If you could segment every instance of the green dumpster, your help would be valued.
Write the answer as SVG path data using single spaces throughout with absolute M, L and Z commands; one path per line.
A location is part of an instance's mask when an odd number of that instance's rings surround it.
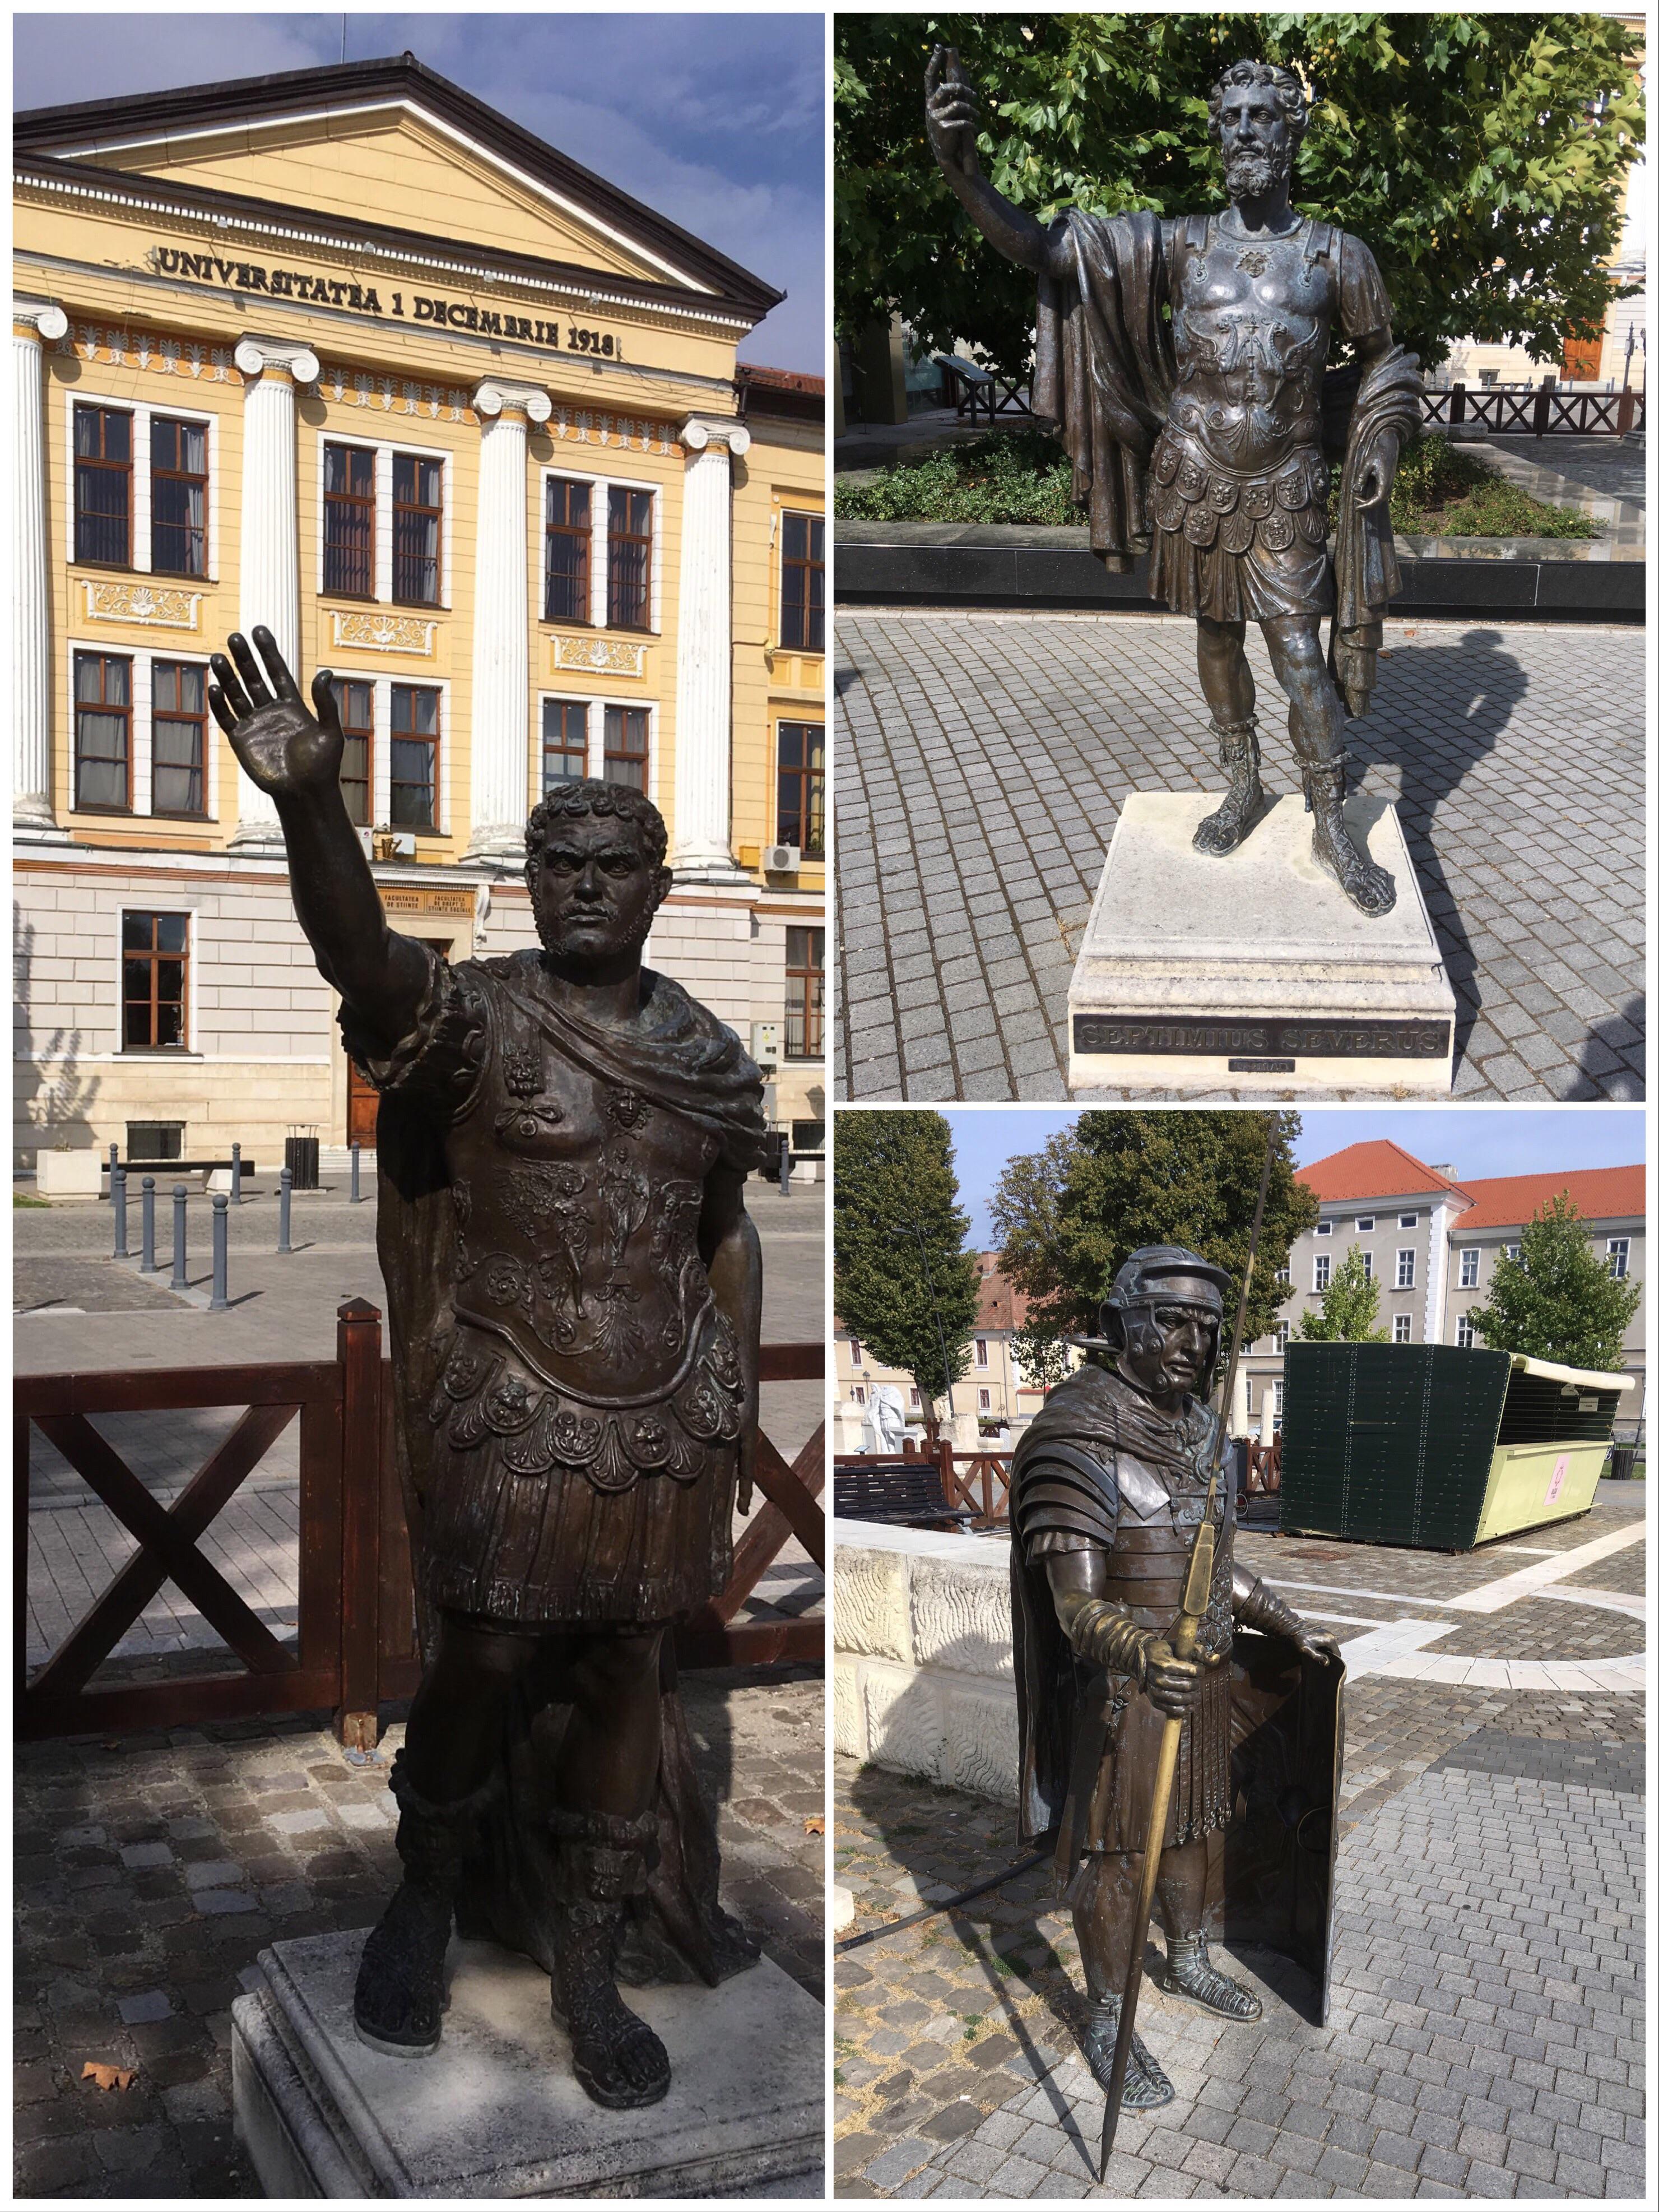
M 1634 1386 L 1630 1376 L 1579 1370 L 1522 1355 L 1478 1348 L 1295 1342 L 1285 1349 L 1280 1527 L 1284 1532 L 1455 1552 L 1588 1511 L 1607 1455 L 1620 1394 Z

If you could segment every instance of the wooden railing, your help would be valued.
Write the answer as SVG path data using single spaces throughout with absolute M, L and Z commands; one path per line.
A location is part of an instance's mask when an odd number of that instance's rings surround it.
M 973 1514 L 972 1528 L 983 1530 L 1008 1526 L 1012 1453 L 957 1454 L 947 1440 L 940 1439 L 936 1444 L 922 1447 L 919 1454 L 939 1465 L 946 1504 L 953 1507 L 965 1507 Z M 1247 1498 L 1279 1495 L 1283 1440 L 1276 1433 L 1270 1446 L 1251 1441 L 1245 1494 Z
M 1458 383 L 1447 391 L 1431 391 L 1425 395 L 1424 427 L 1476 427 L 1495 434 L 1627 435 L 1644 428 L 1644 394 L 1641 392 L 1565 392 L 1554 387 L 1502 386 L 1468 387 Z
M 25 1741 L 77 1733 L 179 1726 L 295 1711 L 331 1710 L 342 1741 L 366 1749 L 378 1740 L 380 1705 L 413 1692 L 421 1674 L 408 1531 L 396 1460 L 392 1389 L 377 1308 L 356 1299 L 338 1308 L 336 1358 L 320 1363 L 17 1376 L 15 1382 L 14 1487 L 15 1734 Z M 822 1423 L 791 1466 L 762 1434 L 755 1480 L 766 1501 L 738 1542 L 729 1582 L 713 1603 L 676 1632 L 678 1662 L 688 1668 L 823 1661 L 823 1620 L 738 1623 L 734 1617 L 792 1533 L 821 1570 L 825 1561 Z M 38 1428 L 139 1545 L 66 1638 L 30 1678 L 27 1661 L 30 1446 Z M 293 1645 L 279 1641 L 198 1547 L 204 1534 L 296 1416 L 299 1421 L 298 1634 Z M 179 1588 L 242 1663 L 238 1671 L 180 1674 L 155 1681 L 88 1687 L 94 1674 L 167 1581 Z M 161 1506 L 93 1424 L 93 1415 L 235 1406 L 246 1410 L 170 1506 Z M 762 1382 L 822 1378 L 822 1344 L 763 1346 Z

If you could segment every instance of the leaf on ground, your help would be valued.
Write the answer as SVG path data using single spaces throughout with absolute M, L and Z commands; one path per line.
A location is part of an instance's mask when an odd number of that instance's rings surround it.
M 107 2091 L 124 2091 L 130 2087 L 136 2077 L 136 2069 L 123 2068 L 103 2063 L 87 2061 L 83 2066 L 82 2079 L 93 2081 L 99 2088 Z
M 821 1836 L 825 1833 L 825 1817 L 821 1815 L 809 1816 L 804 1820 L 804 1832 L 810 1835 Z

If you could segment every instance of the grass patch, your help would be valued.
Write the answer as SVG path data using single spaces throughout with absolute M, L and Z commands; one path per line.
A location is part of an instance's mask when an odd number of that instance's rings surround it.
M 895 464 L 872 477 L 836 481 L 835 511 L 839 519 L 874 521 L 915 520 L 986 525 L 1077 526 L 1084 518 L 1071 497 L 1071 465 L 1057 440 L 1034 427 L 995 433 L 921 459 Z M 1401 456 L 1390 506 L 1394 528 L 1405 534 L 1481 538 L 1595 538 L 1599 527 L 1581 514 L 1535 501 L 1469 449 L 1431 434 L 1415 441 Z M 1334 469 L 1330 517 L 1334 529 L 1341 471 Z
M 50 1210 L 50 1202 L 37 1197 L 31 1197 L 15 1191 L 14 1195 L 14 1209 L 28 1209 Z

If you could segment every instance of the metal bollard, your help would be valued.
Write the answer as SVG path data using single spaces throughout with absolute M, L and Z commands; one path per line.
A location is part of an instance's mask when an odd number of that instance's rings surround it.
M 141 1273 L 152 1274 L 159 1272 L 155 1261 L 155 1176 L 147 1175 L 142 1178 L 142 1224 Z
M 350 1146 L 350 1202 L 354 1204 L 361 1202 L 360 1173 L 361 1163 L 361 1144 L 354 1140 Z
M 230 1201 L 239 1206 L 242 1203 L 241 1192 L 241 1164 L 240 1142 L 233 1142 L 231 1148 L 231 1176 Z
M 118 1167 L 119 1153 L 119 1145 L 112 1141 L 109 1146 L 108 1158 L 108 1167 L 111 1182 L 111 1197 L 112 1202 L 114 1193 L 114 1181 Z
M 788 1130 L 785 1127 L 780 1133 L 779 1175 L 780 1195 L 785 1199 L 789 1195 L 790 1167 L 790 1148 Z
M 118 1163 L 112 1170 L 112 1201 L 114 1217 L 114 1257 L 122 1260 L 128 1258 L 126 1199 L 126 1170 Z
M 281 1170 L 279 1186 L 279 1234 L 276 1249 L 279 1255 L 291 1253 L 290 1230 L 292 1182 L 292 1171 L 285 1165 Z
M 188 1289 L 186 1266 L 186 1216 L 188 1188 L 184 1183 L 173 1185 L 173 1270 L 169 1288 L 174 1291 Z
M 215 1194 L 212 1200 L 212 1290 L 209 1310 L 228 1310 L 228 1244 L 229 1199 L 225 1194 Z

